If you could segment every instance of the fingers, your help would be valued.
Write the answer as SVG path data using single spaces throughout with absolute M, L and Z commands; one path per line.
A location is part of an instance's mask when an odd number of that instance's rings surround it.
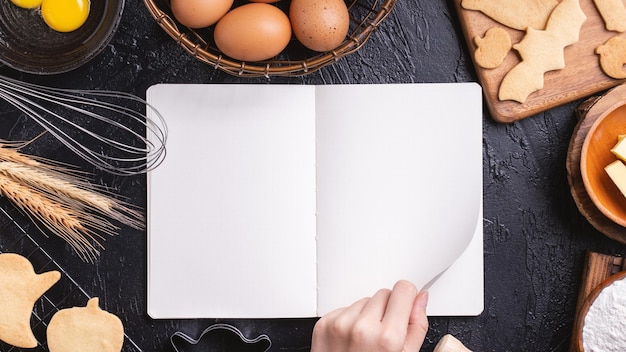
M 386 289 L 379 290 L 370 298 L 361 299 L 350 306 L 333 311 L 320 319 L 315 326 L 313 333 L 312 348 L 314 352 L 354 351 L 365 352 L 374 351 L 378 352 L 383 351 L 397 352 L 402 351 L 419 351 L 427 332 L 428 326 L 426 311 L 428 292 L 418 292 L 417 288 L 407 281 L 398 281 L 392 290 Z
M 329 320 L 335 320 L 339 317 L 352 317 L 356 318 L 361 312 L 370 299 L 371 298 L 364 298 L 355 302 L 350 306 L 337 309 L 325 315 L 324 319 Z
M 413 306 L 417 296 L 417 288 L 412 284 L 407 281 L 398 281 L 394 286 L 389 297 L 384 315 L 381 322 L 381 328 L 379 340 L 379 345 L 382 351 L 399 351 L 405 346 L 408 332 L 408 326 Z
M 370 299 L 368 303 L 363 309 L 363 317 L 372 321 L 378 322 L 382 321 L 384 315 L 388 304 L 389 298 L 391 294 L 391 290 L 387 289 L 381 289 Z
M 392 322 L 396 325 L 408 324 L 411 311 L 417 295 L 417 288 L 412 283 L 402 280 L 395 284 L 392 291 L 384 314 L 383 321 L 384 324 Z
M 428 301 L 428 291 L 423 291 L 418 294 L 413 305 L 410 316 L 407 330 L 407 334 L 405 344 L 405 351 L 419 351 L 426 336 L 429 324 L 427 318 L 426 309 Z
M 320 334 L 331 337 L 344 335 L 350 331 L 355 322 L 359 317 L 364 307 L 371 298 L 364 298 L 355 302 L 350 306 L 334 310 L 328 313 L 317 322 L 314 328 L 314 338 L 316 334 Z
M 360 317 L 365 306 L 369 304 L 370 298 L 364 298 L 357 301 L 348 307 L 344 309 L 336 316 L 332 317 L 334 323 L 331 328 L 336 332 L 342 334 L 348 333 L 352 328 L 355 322 Z

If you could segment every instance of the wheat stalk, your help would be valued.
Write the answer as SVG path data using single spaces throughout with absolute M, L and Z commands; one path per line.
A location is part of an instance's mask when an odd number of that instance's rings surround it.
M 142 215 L 139 211 L 132 209 L 124 203 L 97 191 L 96 187 L 89 184 L 74 176 L 40 168 L 35 168 L 15 162 L 7 161 L 4 162 L 0 161 L 0 175 L 7 177 L 40 191 L 44 192 L 65 202 L 72 205 L 75 209 L 85 209 L 96 212 L 137 229 L 142 229 L 144 224 Z
M 28 156 L 18 151 L 20 144 L 9 145 L 0 141 L 0 196 L 4 196 L 25 213 L 35 222 L 41 224 L 54 234 L 65 240 L 79 255 L 84 260 L 93 262 L 99 254 L 99 249 L 104 249 L 101 243 L 104 239 L 104 235 L 114 235 L 120 229 L 107 219 L 111 219 L 140 230 L 145 227 L 142 213 L 128 204 L 113 197 L 111 193 L 106 192 L 100 187 L 93 185 L 83 178 L 79 177 L 79 173 L 47 159 Z
M 40 193 L 6 177 L 0 177 L 0 194 L 8 199 L 30 217 L 40 222 L 47 228 L 60 237 L 68 242 L 80 255 L 84 259 L 92 261 L 99 252 L 92 242 L 99 243 L 94 237 L 94 234 L 83 225 L 76 214 L 66 207 L 53 201 Z
M 36 140 L 40 136 L 36 136 L 33 140 L 27 141 L 20 141 L 16 142 L 12 141 L 8 141 L 0 139 L 0 161 L 11 161 L 34 167 L 40 167 L 50 171 L 54 170 L 66 173 L 72 168 L 71 165 L 62 164 L 62 163 L 48 159 L 36 156 L 23 154 L 19 150 Z M 72 172 L 78 174 L 78 170 L 72 170 Z
M 26 165 L 37 167 L 42 166 L 39 162 L 33 158 L 32 158 L 20 153 L 17 149 L 24 146 L 24 143 L 15 143 L 9 144 L 8 142 L 0 140 L 0 161 L 11 161 L 19 163 Z

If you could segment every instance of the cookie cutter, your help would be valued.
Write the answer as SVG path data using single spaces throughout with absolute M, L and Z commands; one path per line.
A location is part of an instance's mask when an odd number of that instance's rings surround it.
M 203 351 L 227 351 L 223 341 L 224 336 L 219 332 L 225 332 L 232 336 L 236 337 L 241 346 L 233 350 L 244 352 L 268 352 L 272 345 L 271 339 L 266 334 L 262 334 L 253 339 L 247 338 L 239 329 L 232 325 L 223 323 L 217 323 L 211 325 L 201 332 L 200 336 L 195 339 L 180 331 L 175 332 L 170 338 L 170 342 L 176 352 L 186 352 L 202 350 Z

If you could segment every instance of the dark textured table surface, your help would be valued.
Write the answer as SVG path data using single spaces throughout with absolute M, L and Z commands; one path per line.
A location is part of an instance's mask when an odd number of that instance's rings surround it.
M 564 351 L 568 349 L 585 252 L 591 250 L 609 254 L 626 254 L 624 245 L 608 239 L 592 227 L 578 211 L 570 194 L 565 166 L 567 147 L 576 123 L 574 112 L 580 100 L 511 124 L 497 124 L 485 112 L 483 137 L 485 310 L 479 317 L 433 317 L 423 351 L 431 351 L 444 334 L 451 333 L 474 351 Z M 176 45 L 154 21 L 141 1 L 129 0 L 126 4 L 123 20 L 115 37 L 100 55 L 84 66 L 68 73 L 49 76 L 33 76 L 2 67 L 0 73 L 26 81 L 70 88 L 90 88 L 121 90 L 145 97 L 146 88 L 157 83 L 262 83 L 317 84 L 431 82 L 465 82 L 477 80 L 452 2 L 441 0 L 400 0 L 390 16 L 360 51 L 316 72 L 297 78 L 239 78 L 218 71 L 192 58 Z M 41 244 L 89 294 L 98 296 L 106 309 L 121 316 L 126 323 L 126 332 L 144 352 L 173 351 L 168 338 L 178 330 L 195 337 L 215 320 L 153 321 L 146 314 L 146 236 L 144 232 L 123 228 L 119 236 L 107 239 L 105 250 L 95 265 L 83 263 L 59 239 L 38 237 Z M 266 333 L 273 341 L 272 351 L 307 351 L 314 319 L 279 320 L 246 320 L 224 321 L 239 327 L 249 338 Z M 0 139 L 29 140 L 41 132 L 40 128 L 5 104 L 0 104 Z M 146 205 L 145 176 L 117 177 L 95 171 L 95 181 L 111 188 L 142 207 Z M 25 152 L 81 164 L 52 139 L 44 137 L 29 146 Z M 28 230 L 37 231 L 22 218 Z M 238 349 L 226 345 L 224 351 Z

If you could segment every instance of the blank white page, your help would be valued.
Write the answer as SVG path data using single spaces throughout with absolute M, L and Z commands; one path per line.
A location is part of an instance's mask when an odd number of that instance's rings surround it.
M 149 174 L 148 245 L 148 312 L 152 318 L 280 318 L 317 316 L 375 292 L 379 288 L 391 286 L 397 279 L 409 279 L 419 286 L 449 267 L 431 289 L 429 315 L 478 315 L 483 308 L 482 235 L 481 206 L 482 190 L 482 96 L 477 83 L 454 84 L 358 85 L 340 86 L 226 85 L 156 85 L 147 91 L 148 100 L 163 114 L 169 127 L 168 154 L 163 164 Z M 319 309 L 316 304 L 319 279 Z
M 299 86 L 237 85 L 155 85 L 147 91 L 148 101 L 165 117 L 169 130 L 166 161 L 149 175 L 148 270 L 148 314 L 154 318 L 260 318 L 314 316 L 316 312 L 315 221 L 315 124 L 314 87 Z
M 318 315 L 348 305 L 360 298 L 374 294 L 379 288 L 390 287 L 399 279 L 407 279 L 420 287 L 451 265 L 467 248 L 478 229 L 482 236 L 482 224 L 480 220 L 482 192 L 482 102 L 480 86 L 474 83 L 456 84 L 410 84 L 317 86 L 317 200 L 318 256 Z M 482 254 L 474 252 L 470 259 L 475 277 L 482 283 Z M 436 300 L 441 306 L 429 306 L 429 312 L 436 315 L 440 312 L 451 313 L 446 307 L 446 293 L 444 289 Z M 458 286 L 448 286 L 450 297 L 463 288 L 460 280 Z M 474 288 L 470 296 L 482 299 L 482 287 Z

